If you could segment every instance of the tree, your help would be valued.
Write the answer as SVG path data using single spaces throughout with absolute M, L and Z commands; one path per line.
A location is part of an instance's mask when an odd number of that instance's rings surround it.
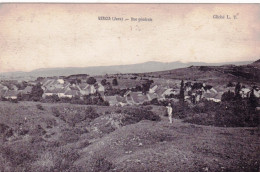
M 22 101 L 22 95 L 20 91 L 17 96 L 17 100 L 20 101 Z
M 89 77 L 87 81 L 88 84 L 93 85 L 96 83 L 96 79 L 93 77 Z
M 184 82 L 182 79 L 181 84 L 180 91 L 179 98 L 181 102 L 184 102 Z
M 81 83 L 81 79 L 76 78 L 78 79 L 76 79 L 77 84 L 80 84 Z
M 31 90 L 30 98 L 34 101 L 39 101 L 41 99 L 44 92 L 42 88 L 41 89 L 41 85 L 42 84 L 38 83 L 36 85 L 32 87 L 32 92 Z
M 254 93 L 254 88 L 252 88 L 250 95 L 248 99 L 248 103 L 250 108 L 252 108 L 254 111 L 255 109 L 258 105 L 258 101 Z
M 221 101 L 224 101 L 222 102 L 227 101 L 232 101 L 234 99 L 235 95 L 234 93 L 229 90 L 228 92 L 224 92 L 221 97 Z
M 230 81 L 227 85 L 227 87 L 234 87 L 234 84 L 231 82 Z
M 106 79 L 103 79 L 101 82 L 101 83 L 104 87 L 107 83 Z
M 151 85 L 154 81 L 152 80 L 148 80 L 146 83 L 142 84 L 142 92 L 143 94 L 147 94 L 147 91 L 148 93 Z
M 239 82 L 238 82 L 235 87 L 235 99 L 241 99 L 240 90 L 241 92 L 241 86 Z
M 112 82 L 113 86 L 117 86 L 118 84 L 118 82 L 116 78 L 114 78 Z

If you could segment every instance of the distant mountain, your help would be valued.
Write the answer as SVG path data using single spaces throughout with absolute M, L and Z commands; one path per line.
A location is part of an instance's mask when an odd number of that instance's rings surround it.
M 125 65 L 105 66 L 82 67 L 77 67 L 55 68 L 46 68 L 38 69 L 28 72 L 16 72 L 0 73 L 0 78 L 5 79 L 28 78 L 44 77 L 53 76 L 65 76 L 78 74 L 101 75 L 107 74 L 124 73 L 140 73 L 151 72 L 162 71 L 180 68 L 183 68 L 191 66 L 216 66 L 232 64 L 233 65 L 244 65 L 252 63 L 251 61 L 235 62 L 213 63 L 195 62 L 183 63 L 178 61 L 166 63 L 161 62 L 149 61 L 151 62 L 147 62 L 138 64 Z

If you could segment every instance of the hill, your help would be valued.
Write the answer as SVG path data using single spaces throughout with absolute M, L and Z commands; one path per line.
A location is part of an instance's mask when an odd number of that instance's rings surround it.
M 152 113 L 147 113 L 146 107 L 141 108 L 135 107 L 134 112 L 140 111 L 140 114 L 131 116 L 131 108 L 117 108 L 94 106 L 59 104 L 38 103 L 32 102 L 21 102 L 17 104 L 6 102 L 0 102 L 0 171 L 34 171 L 45 172 L 58 171 L 73 172 L 94 171 L 98 172 L 113 171 L 205 171 L 258 171 L 259 165 L 259 129 L 255 128 L 236 128 L 205 126 L 187 123 L 183 123 L 180 119 L 174 119 L 174 124 L 169 124 L 167 117 L 163 116 L 161 107 L 153 106 L 152 110 L 155 116 L 161 118 L 148 118 Z M 142 121 L 140 117 L 145 111 L 146 117 Z
M 16 72 L 0 73 L 0 79 L 11 78 L 9 79 L 25 78 L 29 78 L 27 79 L 40 77 L 59 76 L 65 76 L 78 74 L 101 75 L 109 74 L 124 73 L 142 73 L 149 72 L 162 71 L 180 68 L 183 68 L 191 66 L 216 66 L 229 64 L 238 65 L 248 64 L 253 63 L 249 61 L 237 62 L 212 63 L 195 62 L 183 63 L 178 61 L 174 62 L 165 63 L 159 62 L 152 61 L 144 63 L 127 65 L 105 66 L 82 67 L 78 67 L 56 68 L 46 68 L 38 69 L 28 72 Z
M 158 72 L 153 72 L 144 74 L 140 74 L 141 76 L 146 75 L 152 76 L 153 77 L 157 77 L 169 79 L 175 79 L 182 80 L 182 79 L 186 80 L 199 81 L 216 84 L 231 82 L 255 83 L 260 83 L 260 69 L 259 62 L 255 62 L 250 64 L 237 66 L 235 65 L 210 66 L 189 66 L 191 67 L 177 69 Z

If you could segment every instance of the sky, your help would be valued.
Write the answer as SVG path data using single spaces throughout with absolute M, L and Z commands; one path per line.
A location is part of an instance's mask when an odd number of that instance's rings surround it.
M 11 3 L 13 4 L 0 4 L 0 72 L 29 71 L 40 68 L 71 67 L 106 66 L 112 65 L 135 64 L 150 61 L 171 62 L 175 61 L 188 62 L 207 62 L 211 63 L 218 62 L 247 61 L 254 61 L 260 58 L 260 4 L 20 4 Z M 144 21 L 138 22 L 138 18 L 146 18 L 152 18 L 152 21 Z M 98 20 L 98 16 L 106 16 L 112 20 Z M 224 15 L 225 19 L 217 19 L 213 17 L 215 15 Z M 123 18 L 123 21 L 114 21 L 111 17 Z M 131 21 L 131 17 L 137 18 L 137 21 Z M 227 14 L 231 18 L 227 20 Z

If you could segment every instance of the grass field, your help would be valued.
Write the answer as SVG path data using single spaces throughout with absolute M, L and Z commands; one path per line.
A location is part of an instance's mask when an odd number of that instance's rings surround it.
M 8 102 L 0 102 L 0 171 L 66 171 L 70 172 L 75 171 L 254 171 L 258 172 L 260 163 L 259 148 L 260 143 L 259 138 L 260 133 L 258 128 L 232 128 L 207 126 L 185 123 L 178 119 L 174 119 L 174 124 L 169 124 L 167 117 L 164 116 L 165 109 L 159 106 L 141 107 L 109 107 L 63 104 L 54 104 L 30 102 L 20 102 L 16 104 Z

